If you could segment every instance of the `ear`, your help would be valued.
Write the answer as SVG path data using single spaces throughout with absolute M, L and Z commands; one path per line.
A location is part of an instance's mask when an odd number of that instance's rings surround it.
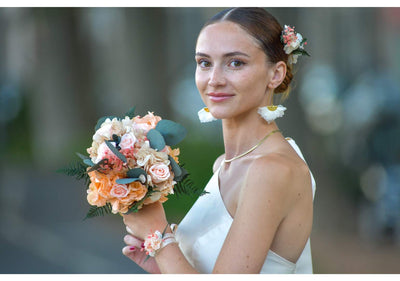
M 272 68 L 272 77 L 269 83 L 268 84 L 268 88 L 273 89 L 277 88 L 283 81 L 286 75 L 287 68 L 286 64 L 282 61 L 277 62 Z

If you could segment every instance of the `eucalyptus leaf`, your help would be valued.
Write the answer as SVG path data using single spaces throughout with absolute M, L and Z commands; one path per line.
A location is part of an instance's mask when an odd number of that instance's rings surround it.
M 113 118 L 117 118 L 119 119 L 118 117 L 114 116 L 104 116 L 100 118 L 99 118 L 97 122 L 95 127 L 95 131 L 97 131 L 101 126 L 103 122 L 104 124 L 104 122 L 108 117 L 111 121 Z
M 131 118 L 135 117 L 135 106 L 132 107 L 132 109 L 131 107 L 127 113 L 125 113 L 125 116 L 129 116 L 127 117 Z
M 139 178 L 139 176 L 143 174 L 147 179 L 147 174 L 145 170 L 140 168 L 135 168 L 130 170 L 127 173 L 127 177 L 132 178 Z
M 127 161 L 126 157 L 121 153 L 118 151 L 116 147 L 111 144 L 111 141 L 105 141 L 105 142 L 108 147 L 122 162 L 126 163 Z
M 296 49 L 298 50 L 294 50 L 291 54 L 296 55 L 305 55 L 310 56 L 305 50 L 301 49 Z
M 114 143 L 119 144 L 121 141 L 121 137 L 115 134 L 112 135 L 113 142 L 116 142 Z
M 95 165 L 92 161 L 91 159 L 87 158 L 83 160 L 83 164 L 84 163 L 89 166 L 93 167 Z
M 189 174 L 187 170 L 180 166 L 181 171 L 182 171 L 180 175 L 178 176 L 175 175 L 174 180 L 174 181 L 179 182 L 186 178 L 186 176 L 190 175 Z
M 121 179 L 117 179 L 115 182 L 118 184 L 127 184 L 131 183 L 135 181 L 140 181 L 140 179 L 138 178 L 125 178 Z
M 181 168 L 176 162 L 169 154 L 168 156 L 169 161 L 170 159 L 170 165 L 171 163 L 172 170 L 175 176 L 174 179 L 175 181 L 175 178 L 179 178 L 182 174 L 182 170 Z
M 161 133 L 164 138 L 166 144 L 170 146 L 176 145 L 184 139 L 187 133 L 186 128 L 179 124 L 173 121 L 163 119 L 165 120 L 160 120 L 157 124 L 155 129 L 159 132 Z
M 77 152 L 76 151 L 77 156 L 81 158 L 82 160 L 89 159 L 90 159 L 90 157 Z
M 163 136 L 158 130 L 152 129 L 147 133 L 147 137 L 150 143 L 150 147 L 158 151 L 159 151 L 163 150 L 166 144 L 166 143 Z
M 87 171 L 88 173 L 94 171 L 98 170 L 102 168 L 102 165 L 104 165 L 108 163 L 108 159 L 103 159 L 101 160 L 93 166 Z

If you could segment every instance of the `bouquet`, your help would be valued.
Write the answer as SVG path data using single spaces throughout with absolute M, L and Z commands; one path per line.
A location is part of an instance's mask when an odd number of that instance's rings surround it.
M 60 170 L 63 172 L 78 179 L 85 179 L 87 188 L 87 200 L 91 206 L 86 218 L 112 213 L 114 214 L 136 212 L 145 205 L 157 202 L 166 202 L 169 194 L 200 194 L 188 178 L 188 173 L 179 162 L 180 148 L 171 149 L 171 146 L 177 145 L 186 135 L 186 129 L 179 124 L 155 115 L 151 112 L 142 117 L 134 115 L 134 107 L 122 118 L 111 116 L 106 116 L 99 119 L 96 125 L 92 145 L 87 150 L 88 155 L 76 154 L 83 160 Z

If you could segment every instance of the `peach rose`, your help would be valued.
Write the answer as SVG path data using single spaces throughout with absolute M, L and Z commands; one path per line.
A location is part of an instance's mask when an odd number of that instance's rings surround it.
M 112 206 L 112 212 L 115 213 L 126 213 L 129 209 L 129 208 L 132 204 L 141 200 L 146 195 L 147 191 L 147 187 L 139 182 L 133 182 L 129 184 L 128 185 L 128 192 L 126 196 L 124 197 L 111 199 L 110 202 Z
M 117 184 L 113 186 L 110 191 L 110 195 L 119 198 L 126 197 L 128 195 L 129 191 L 126 185 L 124 184 Z
M 141 118 L 138 116 L 133 118 L 133 120 L 135 123 L 133 125 L 135 129 L 137 129 L 142 130 L 147 132 L 148 131 L 155 128 L 157 123 L 161 120 L 161 117 L 153 115 L 153 113 L 151 112 L 147 112 L 149 113 Z
M 159 183 L 168 180 L 171 174 L 170 171 L 169 166 L 163 163 L 159 163 L 161 164 L 156 164 L 151 166 L 149 170 L 149 174 L 151 175 L 153 183 Z

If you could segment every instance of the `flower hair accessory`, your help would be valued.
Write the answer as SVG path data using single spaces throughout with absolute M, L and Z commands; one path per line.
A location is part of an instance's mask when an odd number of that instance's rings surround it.
M 271 106 L 260 107 L 258 110 L 258 112 L 264 120 L 265 119 L 268 123 L 268 124 L 275 120 L 276 119 L 283 116 L 286 109 L 287 108 L 279 104 L 278 106 L 270 105 Z
M 285 53 L 289 55 L 288 62 L 288 64 L 293 64 L 297 63 L 297 60 L 299 56 L 304 55 L 311 56 L 304 50 L 304 46 L 308 45 L 307 44 L 307 39 L 302 37 L 303 36 L 299 33 L 295 32 L 294 27 L 291 27 L 287 25 L 285 25 L 281 37 L 281 41 L 283 44 Z

